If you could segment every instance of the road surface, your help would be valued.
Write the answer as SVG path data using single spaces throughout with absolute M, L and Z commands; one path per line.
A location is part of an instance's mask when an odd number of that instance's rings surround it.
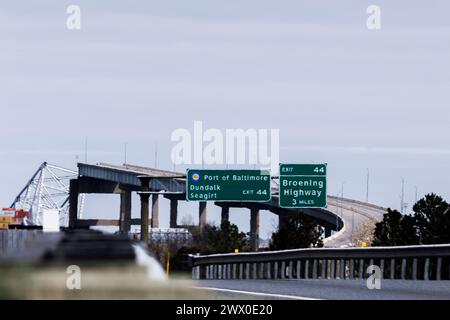
M 381 207 L 348 199 L 342 199 L 328 196 L 328 205 L 327 210 L 339 216 L 344 221 L 344 227 L 337 233 L 332 236 L 325 239 L 324 242 L 324 246 L 332 248 L 333 247 L 337 248 L 350 246 L 352 242 L 352 235 L 357 231 L 359 227 L 369 222 L 376 222 L 381 221 L 386 210 Z
M 208 293 L 209 298 L 214 299 L 295 299 L 308 300 L 312 299 L 351 300 L 433 300 L 437 299 L 450 300 L 450 281 L 418 281 L 396 280 L 382 280 L 381 285 L 381 289 L 367 289 L 366 280 L 356 280 L 304 279 L 302 280 L 203 280 L 195 282 L 195 288 L 200 291 Z

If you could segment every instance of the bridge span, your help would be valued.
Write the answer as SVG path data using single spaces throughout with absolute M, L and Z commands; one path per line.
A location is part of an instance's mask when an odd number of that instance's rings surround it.
M 69 228 L 96 226 L 118 226 L 121 232 L 126 233 L 130 231 L 131 225 L 141 225 L 141 240 L 148 242 L 148 227 L 159 228 L 159 202 L 162 197 L 170 201 L 170 227 L 175 229 L 178 225 L 178 201 L 186 201 L 185 174 L 177 172 L 133 165 L 90 164 L 78 163 L 78 178 L 70 180 L 69 201 Z M 274 182 L 272 188 L 272 200 L 268 202 L 257 203 L 247 202 L 215 202 L 214 204 L 221 207 L 221 217 L 222 221 L 228 220 L 230 207 L 247 208 L 250 214 L 250 238 L 252 250 L 257 251 L 259 246 L 259 222 L 261 210 L 266 210 L 278 215 L 280 225 L 285 223 L 286 217 L 300 211 L 313 218 L 325 231 L 325 246 L 330 247 L 348 246 L 352 241 L 352 235 L 357 228 L 368 221 L 379 221 L 386 209 L 374 205 L 350 199 L 328 196 L 329 207 L 325 209 L 314 208 L 298 209 L 281 208 L 278 204 L 278 185 Z M 79 194 L 107 193 L 120 195 L 120 208 L 118 212 L 118 219 L 82 219 L 77 215 Z M 131 219 L 131 195 L 133 191 L 140 195 L 140 219 Z M 206 224 L 207 202 L 198 202 L 199 227 L 203 228 Z M 338 231 L 332 236 L 332 230 Z

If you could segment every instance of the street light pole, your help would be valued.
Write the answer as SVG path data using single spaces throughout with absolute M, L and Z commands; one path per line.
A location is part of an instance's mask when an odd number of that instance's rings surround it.
M 369 168 L 367 168 L 366 183 L 366 203 L 370 202 L 369 201 L 369 177 L 370 171 L 369 173 Z

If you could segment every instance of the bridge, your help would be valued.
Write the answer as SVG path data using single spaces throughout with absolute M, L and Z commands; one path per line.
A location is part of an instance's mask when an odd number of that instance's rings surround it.
M 170 228 L 176 228 L 178 215 L 178 201 L 186 201 L 185 174 L 177 172 L 132 165 L 90 164 L 78 163 L 78 177 L 70 181 L 69 196 L 69 228 L 76 228 L 102 225 L 107 226 L 118 226 L 121 232 L 128 233 L 131 225 L 141 225 L 141 240 L 148 243 L 148 233 L 149 227 L 155 228 L 159 227 L 159 206 L 160 196 L 170 201 Z M 314 208 L 296 209 L 281 208 L 278 204 L 278 187 L 274 178 L 272 189 L 272 199 L 268 202 L 214 202 L 221 207 L 221 221 L 228 221 L 230 208 L 245 208 L 249 210 L 250 220 L 250 241 L 253 252 L 258 250 L 260 210 L 267 210 L 279 216 L 279 225 L 283 224 L 288 216 L 301 211 L 315 220 L 325 231 L 325 246 L 332 247 L 345 246 L 352 242 L 353 231 L 367 221 L 379 221 L 385 212 L 385 208 L 354 200 L 328 196 L 329 207 L 325 209 Z M 79 194 L 106 193 L 120 195 L 120 207 L 117 219 L 80 219 L 78 213 L 78 205 Z M 131 219 L 131 195 L 133 191 L 140 195 L 141 219 Z M 207 215 L 207 202 L 198 202 L 199 226 L 200 230 L 205 226 Z M 332 230 L 339 231 L 331 237 Z

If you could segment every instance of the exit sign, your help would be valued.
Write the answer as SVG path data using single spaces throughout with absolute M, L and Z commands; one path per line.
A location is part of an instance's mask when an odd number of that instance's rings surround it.
M 279 177 L 279 206 L 285 208 L 323 208 L 327 207 L 327 164 L 280 164 Z
M 231 201 L 254 202 L 263 202 L 270 201 L 271 197 L 271 179 L 269 171 L 261 170 L 203 170 L 188 169 L 186 177 L 186 200 L 191 201 Z

